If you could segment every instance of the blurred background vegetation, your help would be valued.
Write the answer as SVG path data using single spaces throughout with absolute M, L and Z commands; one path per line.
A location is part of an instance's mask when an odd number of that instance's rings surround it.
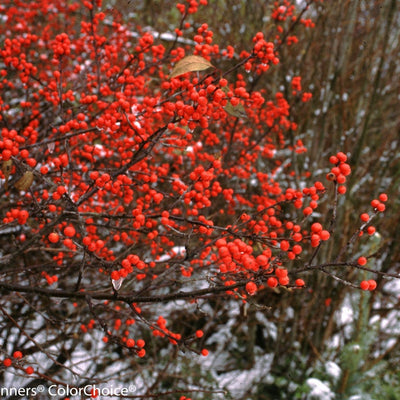
M 371 211 L 365 206 L 380 193 L 386 192 L 389 197 L 387 211 L 374 222 L 380 235 L 360 240 L 360 246 L 351 249 L 353 254 L 376 254 L 369 261 L 368 267 L 385 272 L 398 273 L 400 269 L 400 235 L 398 227 L 400 220 L 400 109 L 399 105 L 400 87 L 400 22 L 399 3 L 395 0 L 309 1 L 309 9 L 303 13 L 303 18 L 312 18 L 316 25 L 312 30 L 298 24 L 291 31 L 300 39 L 296 45 L 279 47 L 280 64 L 270 70 L 254 83 L 254 90 L 264 90 L 271 98 L 280 90 L 291 104 L 291 119 L 298 124 L 298 129 L 288 133 L 286 140 L 293 144 L 300 138 L 308 149 L 307 153 L 293 155 L 290 165 L 280 178 L 291 185 L 289 171 L 294 170 L 308 185 L 326 174 L 328 156 L 339 151 L 347 152 L 353 170 L 346 195 L 340 199 L 340 209 L 336 223 L 336 235 L 318 256 L 319 261 L 336 258 L 339 250 L 359 225 L 359 213 Z M 400 399 L 400 394 L 393 388 L 400 387 L 400 342 L 398 333 L 399 315 L 399 286 L 384 276 L 359 275 L 360 271 L 332 271 L 343 279 L 377 279 L 378 289 L 371 293 L 360 293 L 323 274 L 307 275 L 310 290 L 295 295 L 291 292 L 260 293 L 248 309 L 229 301 L 216 299 L 212 309 L 192 309 L 169 315 L 177 327 L 184 321 L 191 327 L 206 328 L 205 344 L 215 355 L 210 365 L 199 365 L 186 356 L 171 360 L 161 352 L 154 352 L 154 373 L 162 384 L 168 382 L 176 389 L 195 382 L 206 387 L 222 389 L 225 381 L 227 394 L 191 393 L 192 398 L 279 399 L 295 398 L 314 399 L 313 389 L 306 379 L 313 377 L 325 383 L 329 389 L 326 399 Z M 237 54 L 251 48 L 251 38 L 260 30 L 268 40 L 274 41 L 277 33 L 276 22 L 270 19 L 274 1 L 212 0 L 193 17 L 192 32 L 204 22 L 208 23 L 220 48 L 233 45 Z M 181 19 L 173 1 L 145 0 L 131 5 L 129 17 L 144 29 L 151 29 L 158 32 L 172 32 Z M 305 104 L 291 94 L 291 78 L 301 76 L 303 90 L 312 92 L 313 99 Z M 297 3 L 297 15 L 304 9 L 306 1 Z M 340 373 L 334 374 L 328 365 L 338 366 Z M 319 210 L 322 216 L 332 211 L 328 208 Z M 292 22 L 288 21 L 281 26 L 286 30 Z M 117 7 L 130 6 L 121 2 Z M 108 7 L 116 4 L 109 0 Z

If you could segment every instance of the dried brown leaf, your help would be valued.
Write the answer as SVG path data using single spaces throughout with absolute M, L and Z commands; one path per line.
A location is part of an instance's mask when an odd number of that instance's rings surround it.
M 30 171 L 26 171 L 22 177 L 16 182 L 14 186 L 19 190 L 21 191 L 25 191 L 29 189 L 33 182 L 34 176 L 32 172 Z
M 188 72 L 201 71 L 209 68 L 214 66 L 207 60 L 201 56 L 191 55 L 184 58 L 177 62 L 173 69 L 169 78 L 173 78 L 184 74 Z
M 12 170 L 12 166 L 13 164 L 12 160 L 6 160 L 8 161 L 3 161 L 2 166 L 2 171 L 4 175 L 5 181 L 5 189 L 8 190 L 8 180 Z

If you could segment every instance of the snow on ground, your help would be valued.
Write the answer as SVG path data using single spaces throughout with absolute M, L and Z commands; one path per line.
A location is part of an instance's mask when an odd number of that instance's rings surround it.
M 236 370 L 221 374 L 218 377 L 219 386 L 222 388 L 226 388 L 235 398 L 241 398 L 251 391 L 254 385 L 254 383 L 261 379 L 268 380 L 268 374 L 273 358 L 273 354 L 265 354 L 256 358 L 254 368 L 247 370 Z
M 333 400 L 335 396 L 335 395 L 326 384 L 318 379 L 314 378 L 309 378 L 306 382 L 309 387 L 311 388 L 311 393 L 310 391 L 308 399 L 329 400 Z

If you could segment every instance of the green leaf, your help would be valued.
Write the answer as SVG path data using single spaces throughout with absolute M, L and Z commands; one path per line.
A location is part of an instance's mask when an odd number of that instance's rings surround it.
M 207 60 L 201 56 L 191 55 L 184 58 L 177 62 L 172 71 L 170 77 L 171 79 L 178 76 L 182 75 L 188 72 L 201 71 L 209 68 L 214 66 Z
M 246 118 L 247 114 L 244 107 L 242 103 L 237 104 L 236 106 L 232 105 L 230 101 L 229 100 L 227 104 L 224 108 L 225 111 L 229 114 L 238 118 Z M 226 87 L 221 88 L 224 93 L 227 93 L 229 89 L 225 86 Z
M 238 105 L 234 106 L 229 102 L 228 103 L 224 108 L 225 111 L 229 114 L 236 117 L 241 118 L 246 118 L 247 116 L 244 106 L 240 103 Z

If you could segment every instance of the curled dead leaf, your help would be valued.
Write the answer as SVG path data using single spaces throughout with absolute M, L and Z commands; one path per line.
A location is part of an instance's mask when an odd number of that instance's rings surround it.
M 25 191 L 29 189 L 33 182 L 34 176 L 32 172 L 30 171 L 26 171 L 20 179 L 16 182 L 14 186 L 19 190 L 21 191 Z
M 4 175 L 5 181 L 5 189 L 8 190 L 8 180 L 12 170 L 12 166 L 13 164 L 12 160 L 6 160 L 8 161 L 3 161 L 2 166 L 2 171 Z

